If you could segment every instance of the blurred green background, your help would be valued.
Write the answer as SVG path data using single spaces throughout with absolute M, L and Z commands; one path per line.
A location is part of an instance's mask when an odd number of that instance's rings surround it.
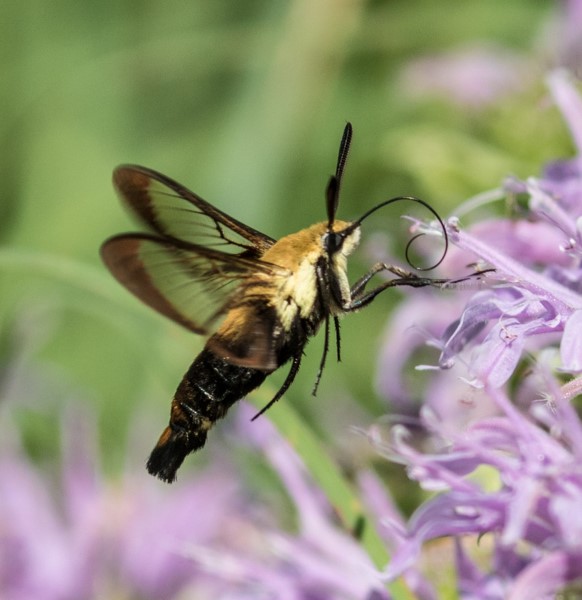
M 123 162 L 141 163 L 168 174 L 230 214 L 276 238 L 324 218 L 323 190 L 334 165 L 344 122 L 351 120 L 356 132 L 342 192 L 340 218 L 352 219 L 379 201 L 400 194 L 419 194 L 444 214 L 463 199 L 496 185 L 510 172 L 524 176 L 536 173 L 544 159 L 564 153 L 568 138 L 554 135 L 562 126 L 549 102 L 543 121 L 538 118 L 546 96 L 542 79 L 555 57 L 548 36 L 560 5 L 549 0 L 417 1 L 300 0 L 292 2 L 250 0 L 201 2 L 8 0 L 0 9 L 1 87 L 0 144 L 0 414 L 23 430 L 29 450 L 39 458 L 54 456 L 58 449 L 58 422 L 65 406 L 82 406 L 98 417 L 107 470 L 117 472 L 125 459 L 129 434 L 144 457 L 168 418 L 169 402 L 175 387 L 204 341 L 145 309 L 112 279 L 98 260 L 98 247 L 107 236 L 134 228 L 115 197 L 110 182 L 112 168 Z M 366 423 L 388 409 L 374 393 L 373 379 L 381 329 L 398 291 L 343 322 L 343 365 L 330 361 L 315 401 L 310 394 L 321 352 L 321 340 L 311 342 L 303 369 L 286 399 L 327 435 L 336 423 Z M 419 93 L 406 69 L 418 58 L 474 48 L 493 48 L 516 61 L 516 87 L 500 101 L 466 106 L 442 94 Z M 398 209 L 371 219 L 364 233 L 403 234 Z M 353 279 L 372 261 L 363 252 L 353 261 Z M 271 377 L 273 390 L 285 377 L 284 371 Z

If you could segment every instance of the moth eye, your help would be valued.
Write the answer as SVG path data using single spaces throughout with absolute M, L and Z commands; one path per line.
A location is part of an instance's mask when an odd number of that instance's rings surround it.
M 343 237 L 340 233 L 328 232 L 324 237 L 324 248 L 327 254 L 333 254 L 340 250 L 343 244 Z

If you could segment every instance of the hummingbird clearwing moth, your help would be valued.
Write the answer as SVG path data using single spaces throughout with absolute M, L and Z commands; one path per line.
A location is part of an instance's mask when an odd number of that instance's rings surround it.
M 364 307 L 386 289 L 396 286 L 444 286 L 450 280 L 425 278 L 388 264 L 379 263 L 351 286 L 347 276 L 347 258 L 359 244 L 362 221 L 379 208 L 400 200 L 409 200 L 427 207 L 441 224 L 445 240 L 444 258 L 448 242 L 444 224 L 436 212 L 425 202 L 415 197 L 396 197 L 378 204 L 357 220 L 349 222 L 336 219 L 341 181 L 352 138 L 352 126 L 348 122 L 342 135 L 336 169 L 326 188 L 327 219 L 298 232 L 276 240 L 229 216 L 170 178 L 149 168 L 132 165 L 118 166 L 113 175 L 114 185 L 122 201 L 139 220 L 148 232 L 120 234 L 107 240 L 101 248 L 102 259 L 115 278 L 145 304 L 191 331 L 208 337 L 205 347 L 195 359 L 180 383 L 172 400 L 170 421 L 147 461 L 147 471 L 167 482 L 172 482 L 185 457 L 205 444 L 208 431 L 234 403 L 262 384 L 267 376 L 286 363 L 291 362 L 290 370 L 278 393 L 256 416 L 260 415 L 283 395 L 296 377 L 307 341 L 324 325 L 324 350 L 314 389 L 315 394 L 329 348 L 330 322 L 335 324 L 338 360 L 340 351 L 339 317 Z M 368 291 L 369 281 L 382 270 L 397 276 Z

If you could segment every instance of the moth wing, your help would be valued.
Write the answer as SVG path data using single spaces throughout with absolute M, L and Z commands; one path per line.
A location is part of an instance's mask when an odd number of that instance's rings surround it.
M 213 332 L 221 317 L 227 313 L 232 304 L 232 299 L 241 283 L 258 274 L 287 276 L 286 270 L 273 264 L 226 253 L 169 238 L 164 238 L 149 234 L 136 233 L 113 236 L 101 246 L 101 257 L 112 274 L 119 282 L 144 303 L 173 321 L 198 334 L 207 335 Z
M 230 254 L 237 254 L 252 258 L 259 258 L 274 244 L 275 240 L 229 216 L 201 198 L 196 194 L 170 178 L 152 169 L 135 165 L 123 165 L 116 168 L 113 175 L 114 186 L 124 205 L 145 225 L 152 231 L 164 237 L 168 237 Z

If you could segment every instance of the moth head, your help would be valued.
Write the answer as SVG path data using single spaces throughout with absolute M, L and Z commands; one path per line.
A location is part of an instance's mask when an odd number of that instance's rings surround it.
M 327 230 L 323 235 L 322 244 L 325 252 L 330 258 L 340 253 L 346 256 L 350 255 L 358 245 L 360 240 L 360 228 L 358 224 L 355 228 L 352 223 L 348 223 L 341 221 L 334 221 L 330 230 L 329 226 Z

